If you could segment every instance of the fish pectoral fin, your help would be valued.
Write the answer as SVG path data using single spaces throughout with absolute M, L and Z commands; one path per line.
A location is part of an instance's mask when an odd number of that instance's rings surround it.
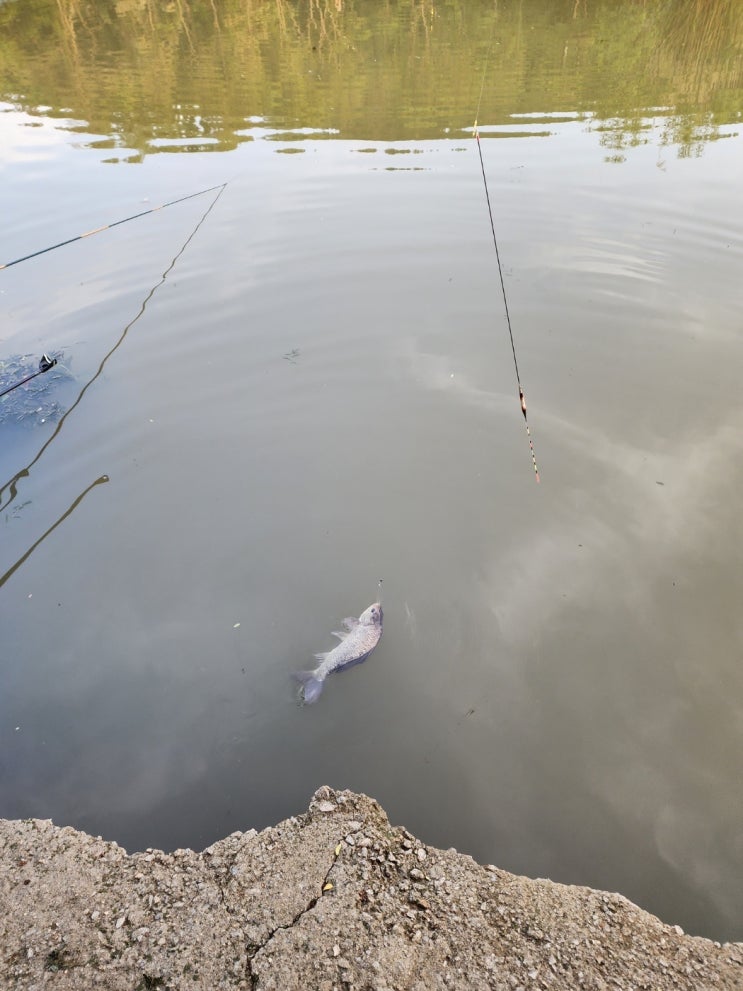
M 319 652 L 314 654 L 314 656 L 317 660 L 321 662 L 324 661 L 327 656 L 329 652 Z
M 341 641 L 345 640 L 348 637 L 349 633 L 348 631 L 332 631 L 332 635 L 336 637 Z
M 354 630 L 359 623 L 358 619 L 354 617 L 348 617 L 342 620 L 342 625 L 350 632 Z

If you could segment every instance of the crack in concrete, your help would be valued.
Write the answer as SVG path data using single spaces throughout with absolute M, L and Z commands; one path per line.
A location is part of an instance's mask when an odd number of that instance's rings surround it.
M 201 862 L 209 871 L 218 890 L 221 904 L 224 905 L 227 900 L 227 890 L 233 878 L 233 871 L 241 854 L 240 849 L 232 853 L 228 864 L 214 864 L 212 861 L 213 854 L 207 850 L 200 855 Z
M 339 841 L 334 850 L 334 855 L 330 865 L 324 876 L 320 885 L 320 892 L 309 901 L 307 905 L 298 912 L 290 922 L 276 926 L 261 943 L 247 942 L 246 947 L 246 976 L 249 980 L 251 991 L 257 991 L 259 979 L 258 975 L 253 973 L 252 962 L 255 956 L 269 945 L 277 932 L 291 930 L 307 913 L 311 911 L 326 892 L 326 887 L 329 883 L 330 875 L 338 860 L 342 847 L 342 841 Z M 330 890 L 335 890 L 333 886 Z
M 212 866 L 214 873 L 215 881 L 218 887 L 221 899 L 223 905 L 226 901 L 226 888 L 230 885 L 233 878 L 233 871 L 240 855 L 239 850 L 232 855 L 231 862 L 223 870 L 223 878 L 220 874 L 220 871 Z

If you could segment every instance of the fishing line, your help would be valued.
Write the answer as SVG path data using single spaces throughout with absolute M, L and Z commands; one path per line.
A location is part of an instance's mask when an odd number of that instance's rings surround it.
M 229 182 L 225 182 L 178 198 L 160 205 L 78 235 L 53 245 L 41 249 L 4 264 L 0 264 L 0 270 L 5 269 L 65 246 L 123 224 L 166 208 L 209 193 L 218 190 L 222 193 Z
M 88 486 L 72 503 L 69 507 L 31 546 L 4 574 L 0 575 L 0 589 L 24 563 L 45 539 L 72 514 L 77 507 L 91 490 L 97 486 L 108 482 L 110 478 L 106 475 L 102 475 Z
M 484 88 L 487 65 L 490 54 L 490 49 L 486 58 L 477 110 L 473 128 L 474 136 L 476 140 L 493 240 L 494 244 L 501 287 L 514 364 L 519 396 L 519 400 L 525 423 L 536 481 L 539 483 L 540 478 L 528 421 L 526 401 L 520 377 L 512 327 L 508 305 L 492 209 L 482 151 L 478 126 L 478 120 Z
M 75 401 L 62 416 L 51 434 L 28 465 L 17 473 L 0 487 L 0 512 L 16 499 L 19 481 L 29 476 L 31 468 L 36 464 L 50 445 L 59 435 L 67 419 L 81 402 L 88 389 L 92 386 L 102 373 L 107 362 L 122 344 L 131 328 L 142 318 L 150 301 L 156 292 L 165 282 L 168 276 L 220 198 L 227 184 L 213 188 L 219 191 L 156 283 L 150 289 L 136 314 L 124 328 L 119 337 L 102 359 L 95 373 L 84 385 Z

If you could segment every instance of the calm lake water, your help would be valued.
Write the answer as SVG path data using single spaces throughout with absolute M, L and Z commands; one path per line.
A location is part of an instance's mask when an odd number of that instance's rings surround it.
M 515 872 L 615 890 L 694 934 L 743 939 L 743 623 L 743 427 L 741 285 L 743 266 L 743 15 L 739 4 L 711 1 L 701 21 L 694 3 L 577 0 L 493 3 L 187 2 L 157 13 L 146 3 L 32 0 L 0 5 L 0 264 L 210 186 L 228 185 L 0 271 L 0 362 L 60 349 L 64 366 L 41 379 L 40 413 L 20 412 L 18 393 L 0 403 L 0 815 L 49 817 L 116 840 L 127 848 L 203 846 L 236 829 L 259 828 L 300 811 L 321 783 L 367 792 L 420 837 Z M 299 707 L 290 675 L 332 644 L 331 629 L 372 602 L 384 578 L 385 636 L 369 662 L 330 680 L 317 706 Z M 534 483 L 472 125 L 482 85 L 479 123 L 518 361 L 542 483 Z

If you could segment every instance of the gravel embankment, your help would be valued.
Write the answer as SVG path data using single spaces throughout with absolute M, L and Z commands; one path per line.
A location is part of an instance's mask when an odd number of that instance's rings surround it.
M 686 935 L 636 907 L 620 895 L 515 876 L 455 852 L 428 847 L 402 828 L 392 827 L 380 806 L 366 796 L 323 788 L 314 795 L 307 813 L 260 832 L 235 833 L 200 853 L 182 849 L 170 854 L 152 851 L 130 855 L 116 845 L 46 821 L 0 821 L 0 988 L 136 991 L 237 988 L 264 991 L 398 991 L 558 989 L 685 991 L 743 991 L 743 943 L 721 945 Z

